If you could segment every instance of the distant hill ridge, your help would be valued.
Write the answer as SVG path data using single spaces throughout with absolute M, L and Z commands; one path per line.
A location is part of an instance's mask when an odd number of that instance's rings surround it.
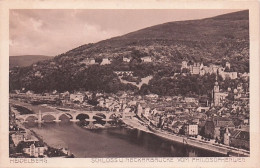
M 19 56 L 10 56 L 9 59 L 9 65 L 10 67 L 8 68 L 12 68 L 17 66 L 19 67 L 23 67 L 32 65 L 32 64 L 37 62 L 40 61 L 47 60 L 52 58 L 54 58 L 50 56 L 38 55 L 21 55 Z

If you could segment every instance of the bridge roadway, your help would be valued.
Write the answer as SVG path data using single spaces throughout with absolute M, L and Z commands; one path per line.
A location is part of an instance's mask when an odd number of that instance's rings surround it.
M 88 116 L 89 118 L 84 120 L 92 122 L 95 121 L 97 121 L 92 117 L 96 116 L 97 117 L 101 117 L 101 115 L 106 116 L 102 120 L 107 122 L 112 120 L 109 118 L 113 115 L 118 115 L 119 113 L 120 112 L 102 111 L 79 111 L 73 110 L 69 111 L 63 112 L 65 111 L 57 112 L 47 112 L 41 113 L 41 111 L 40 110 L 38 114 L 31 114 L 17 115 L 16 118 L 23 121 L 20 122 L 27 122 L 28 117 L 32 117 L 36 118 L 35 122 L 41 123 L 45 121 L 42 119 L 46 116 L 52 116 L 56 119 L 53 121 L 57 122 L 61 122 L 60 118 L 62 115 L 66 115 L 70 120 L 70 121 L 75 122 L 80 120 L 76 118 L 81 114 L 84 114 Z

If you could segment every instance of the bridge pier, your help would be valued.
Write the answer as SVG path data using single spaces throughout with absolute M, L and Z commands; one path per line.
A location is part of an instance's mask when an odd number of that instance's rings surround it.
M 70 119 L 71 122 L 77 122 L 81 120 L 78 119 Z
M 77 114 L 73 115 L 72 114 L 72 119 L 69 120 L 72 122 L 74 122 L 81 121 L 75 117 L 77 117 Z
M 41 120 L 37 119 L 39 120 L 34 120 L 34 122 L 40 123 L 44 123 L 44 120 Z M 28 122 L 28 121 L 27 120 L 27 122 Z
M 61 122 L 61 120 L 57 119 L 52 121 L 58 122 Z
M 112 125 L 108 123 L 108 122 L 107 120 L 104 126 L 106 127 L 110 127 Z
M 110 127 L 112 125 L 107 122 L 112 121 L 112 119 L 103 119 L 101 120 L 105 121 L 105 125 L 103 126 L 108 127 Z
M 94 125 L 93 121 L 89 121 L 88 127 L 94 127 Z
M 38 123 L 38 126 L 39 128 L 42 127 L 42 123 Z

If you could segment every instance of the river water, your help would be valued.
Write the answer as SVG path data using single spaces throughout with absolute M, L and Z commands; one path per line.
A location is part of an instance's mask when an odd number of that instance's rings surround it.
M 144 132 L 136 129 L 130 129 L 122 127 L 93 130 L 88 130 L 80 127 L 76 124 L 71 122 L 62 122 L 60 123 L 43 123 L 40 127 L 36 124 L 27 124 L 28 127 L 36 132 L 45 142 L 51 146 L 59 148 L 60 147 L 68 147 L 71 152 L 78 158 L 106 157 L 213 157 L 224 156 L 213 152 L 200 149 L 169 141 L 149 133 Z

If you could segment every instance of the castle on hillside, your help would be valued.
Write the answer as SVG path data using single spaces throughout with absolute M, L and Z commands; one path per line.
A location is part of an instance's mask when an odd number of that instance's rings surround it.
M 182 63 L 181 70 L 186 69 L 188 69 L 191 74 L 195 74 L 204 75 L 208 73 L 211 74 L 217 74 L 217 73 L 225 80 L 228 76 L 231 79 L 236 79 L 237 77 L 237 72 L 225 72 L 226 69 L 230 69 L 230 65 L 231 66 L 229 62 L 226 62 L 225 68 L 220 65 L 209 64 L 211 65 L 209 66 L 204 66 L 203 63 L 195 63 L 192 65 L 188 65 L 188 62 L 186 61 L 182 61 Z

